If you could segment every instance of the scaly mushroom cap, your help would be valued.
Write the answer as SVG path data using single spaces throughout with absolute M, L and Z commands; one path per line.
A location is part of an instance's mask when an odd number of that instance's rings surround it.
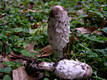
M 67 44 L 69 42 L 69 38 L 70 28 L 69 18 L 67 14 L 67 12 L 62 6 L 59 5 L 52 7 L 49 15 L 48 26 L 48 37 L 49 43 L 52 47 L 55 51 L 56 50 L 57 53 L 61 55 L 57 55 L 59 56 L 62 56 L 63 54 L 63 49 Z
M 56 6 L 52 7 L 49 17 L 48 24 L 48 36 L 49 42 L 52 46 L 54 49 L 59 49 L 59 50 L 65 47 L 66 43 L 70 42 L 69 41 L 70 26 L 69 22 L 69 18 L 67 14 L 67 10 L 66 12 L 63 7 L 58 5 L 59 6 Z
M 70 80 L 74 79 L 77 79 L 86 78 L 90 76 L 91 76 L 92 72 L 92 69 L 88 64 L 77 61 L 64 59 L 64 60 L 59 61 L 58 64 L 55 69 L 55 74 L 60 77 L 64 79 L 72 79 Z

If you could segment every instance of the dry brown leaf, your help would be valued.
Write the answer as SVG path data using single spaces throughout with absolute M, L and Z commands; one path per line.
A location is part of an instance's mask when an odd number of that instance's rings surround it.
M 85 14 L 84 9 L 81 9 L 77 11 L 78 16 L 80 14 Z
M 34 3 L 33 2 L 29 2 L 28 5 L 28 6 L 29 9 L 33 9 L 34 5 Z
M 82 27 L 80 28 L 76 28 L 77 31 L 81 31 L 79 32 L 83 34 L 90 33 L 91 33 L 89 30 Z
M 0 61 L 0 69 L 3 68 L 4 68 L 4 66 Z
M 43 48 L 40 52 L 40 55 L 35 55 L 38 57 L 45 57 L 50 55 L 54 52 L 53 48 L 49 45 L 47 45 L 47 46 Z
M 0 56 L 0 62 L 8 62 L 12 60 L 10 58 L 9 55 L 6 55 L 4 58 L 1 54 Z
M 103 33 L 99 31 L 96 30 L 91 33 L 94 34 L 94 33 L 98 35 L 102 35 Z
M 26 65 L 26 60 L 23 60 L 23 57 L 26 57 L 21 54 L 15 54 L 12 50 L 8 56 L 10 62 L 11 61 L 16 61 L 16 60 L 24 65 L 25 63 Z M 22 58 L 21 59 L 21 57 L 22 57 Z
M 47 23 L 48 23 L 48 20 L 42 20 L 42 22 Z
M 41 22 L 37 22 L 36 25 L 38 27 L 42 25 Z
M 4 68 L 4 66 L 0 61 L 0 69 Z M 1 73 L 0 71 L 0 78 L 3 77 L 4 73 Z
M 34 29 L 41 27 L 42 23 L 41 25 L 41 22 L 37 22 L 36 24 L 31 24 L 31 28 Z
M 101 24 L 100 29 L 104 28 L 104 27 L 106 24 L 106 17 L 104 17 L 104 19 L 102 23 Z
M 35 43 L 29 43 L 31 44 L 27 44 L 25 48 L 29 53 L 38 53 L 38 52 L 34 50 Z
M 7 55 L 4 59 L 3 57 L 3 62 L 9 62 L 10 60 L 8 56 Z
M 38 11 L 31 9 L 26 10 L 29 12 L 36 12 Z
M 11 51 L 9 56 L 12 57 L 12 56 L 17 57 L 19 55 L 17 55 L 12 51 Z
M 24 9 L 26 10 L 21 10 L 22 13 L 33 12 L 34 12 L 34 13 L 38 11 L 31 9 Z
M 0 57 L 0 61 L 2 61 L 3 56 L 1 54 Z
M 37 80 L 27 74 L 24 67 L 22 67 L 24 66 L 20 67 L 12 71 L 12 74 L 13 80 Z
M 81 31 L 79 32 L 83 34 L 89 33 L 94 34 L 95 33 L 99 35 L 102 35 L 102 32 L 98 31 L 97 31 L 95 27 L 90 27 L 86 26 L 88 27 L 83 28 L 85 27 L 77 28 L 76 29 L 77 31 Z
M 73 55 L 73 50 L 71 50 L 70 55 Z
M 20 8 L 24 9 L 25 8 L 24 4 L 20 3 L 17 5 L 21 7 Z
M 90 26 L 85 26 L 85 29 L 89 30 L 91 32 L 95 31 L 97 28 L 93 26 L 88 27 Z
M 50 55 L 54 52 L 53 48 L 49 45 L 47 45 L 47 46 L 43 48 L 40 52 L 40 54 L 39 55 L 35 55 L 35 56 L 40 57 L 46 57 Z M 25 49 L 30 52 L 37 53 L 39 53 L 39 52 L 33 50 L 34 46 L 34 44 L 27 44 L 26 48 Z M 20 55 L 17 55 L 13 52 L 11 52 L 10 58 L 13 57 L 14 57 L 18 58 L 19 56 L 23 58 L 25 56 Z M 21 60 L 21 62 L 22 62 L 22 61 Z
M 2 14 L 0 17 L 0 20 L 6 16 L 6 14 Z
M 43 10 L 39 10 L 36 12 L 43 12 Z

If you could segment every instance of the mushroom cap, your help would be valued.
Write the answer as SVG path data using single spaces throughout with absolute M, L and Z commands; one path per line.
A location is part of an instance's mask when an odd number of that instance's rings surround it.
M 57 6 L 53 6 L 51 9 L 50 14 L 51 17 L 54 17 L 60 14 L 60 15 L 63 14 L 63 13 L 65 9 L 61 6 L 59 5 L 55 5 Z M 67 13 L 66 12 L 66 14 L 67 14 Z
M 92 69 L 88 64 L 77 61 L 64 59 L 64 60 L 59 61 L 57 66 L 55 68 L 55 74 L 58 76 L 63 79 L 77 79 L 86 78 L 90 76 L 91 76 L 92 72 Z
M 64 8 L 62 6 L 58 5 L 55 6 L 51 8 L 54 9 L 64 10 Z
M 59 51 L 63 50 L 63 49 L 67 44 L 69 41 L 70 27 L 69 18 L 67 12 L 62 6 L 58 5 L 52 7 L 49 15 L 48 26 L 48 39 L 49 43 L 52 47 L 54 50 L 59 50 L 57 51 L 61 50 Z

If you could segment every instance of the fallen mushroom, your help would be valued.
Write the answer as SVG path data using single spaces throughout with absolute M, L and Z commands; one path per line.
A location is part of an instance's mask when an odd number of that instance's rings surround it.
M 42 63 L 38 64 L 38 68 L 44 70 L 53 71 L 59 78 L 66 79 L 71 79 L 69 80 L 77 79 L 81 79 L 90 77 L 92 74 L 92 70 L 91 66 L 88 65 L 88 64 L 77 61 L 64 59 L 62 60 L 60 60 L 56 66 L 54 62 L 49 62 L 51 63 L 47 62 L 40 62 Z

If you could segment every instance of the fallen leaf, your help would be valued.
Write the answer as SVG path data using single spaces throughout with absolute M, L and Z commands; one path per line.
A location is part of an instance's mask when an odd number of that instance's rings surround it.
M 105 16 L 101 24 L 100 29 L 104 28 L 105 25 L 106 27 L 106 18 Z
M 0 20 L 6 16 L 6 14 L 2 14 L 0 17 Z
M 89 27 L 90 26 L 85 26 L 85 29 L 89 30 L 91 32 L 95 31 L 97 28 L 93 26 Z
M 54 49 L 49 45 L 47 45 L 47 46 L 43 48 L 40 52 L 40 55 L 35 55 L 38 57 L 45 57 L 51 55 L 54 51 Z
M 81 9 L 77 11 L 78 16 L 80 14 L 85 14 L 84 9 Z
M 4 68 L 4 66 L 0 61 L 0 69 Z M 0 78 L 3 77 L 4 73 L 1 73 L 0 71 Z
M 81 31 L 79 32 L 83 34 L 90 33 L 91 33 L 89 30 L 82 27 L 81 28 L 77 28 L 74 30 L 79 31 Z
M 26 45 L 25 49 L 30 53 L 38 53 L 38 52 L 34 50 L 35 43 L 33 42 L 34 43 L 30 43 Z
M 36 24 L 31 24 L 31 28 L 34 29 L 41 27 L 42 23 L 41 25 L 41 22 L 37 22 Z
M 44 20 L 43 18 L 42 22 L 47 23 L 48 23 L 48 20 Z
M 37 12 L 37 11 L 32 9 L 28 9 L 28 12 Z
M 93 34 L 102 35 L 103 33 L 99 31 L 96 30 L 91 33 Z
M 34 12 L 34 13 L 38 11 L 31 9 L 24 9 L 26 10 L 21 10 L 22 13 L 33 12 Z
M 12 51 L 11 51 L 9 56 L 12 57 L 12 56 L 17 57 L 19 55 L 17 55 Z
M 36 12 L 43 12 L 43 10 L 39 10 Z
M 3 57 L 3 62 L 9 62 L 10 60 L 8 56 L 7 55 L 4 59 Z
M 29 2 L 28 5 L 28 6 L 29 9 L 33 9 L 34 5 L 34 3 L 33 2 Z
M 26 72 L 24 67 L 22 67 L 24 66 L 20 67 L 12 71 L 12 74 L 13 80 L 37 80 L 33 77 L 29 76 Z
M 3 56 L 1 54 L 0 57 L 0 61 L 2 61 Z
M 73 55 L 73 50 L 71 50 L 70 55 Z
M 20 8 L 24 9 L 25 8 L 24 4 L 21 3 L 17 4 L 21 7 Z
M 34 44 L 27 44 L 26 49 L 25 47 L 26 50 L 34 53 L 34 52 L 37 53 L 41 53 L 39 55 L 35 55 L 35 56 L 40 57 L 45 57 L 49 56 L 54 52 L 53 48 L 49 45 L 48 45 L 45 47 L 39 52 L 33 50 L 33 48 Z M 11 57 L 16 57 L 16 58 L 20 57 L 24 58 L 23 57 L 25 58 L 25 56 L 21 55 L 17 55 L 13 52 L 11 52 L 11 56 L 12 55 Z

